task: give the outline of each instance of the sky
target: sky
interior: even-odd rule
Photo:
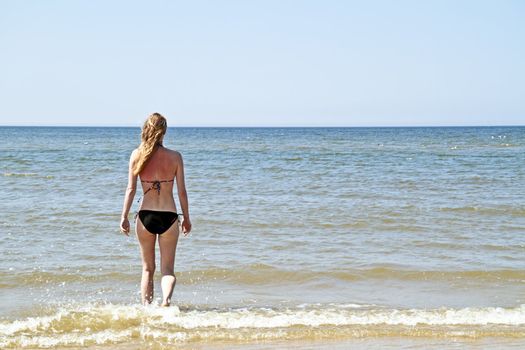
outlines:
[[[151,112],[159,112],[167,117],[170,126],[384,126],[467,125],[525,125],[525,1],[492,0],[432,1],[271,0],[109,1],[0,0],[0,125],[64,125],[139,126]]]

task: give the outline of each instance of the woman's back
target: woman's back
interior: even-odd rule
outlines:
[[[180,162],[178,160],[180,156],[177,152],[160,146],[153,154],[139,175],[141,181],[144,194],[140,209],[167,211],[171,211],[176,212],[176,206],[173,195],[173,188],[178,166]]]

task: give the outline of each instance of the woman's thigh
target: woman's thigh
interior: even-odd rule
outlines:
[[[156,235],[149,232],[146,229],[142,224],[138,218],[136,224],[136,233],[140,246],[142,261],[144,266],[150,268],[154,268],[155,264],[155,251]]]
[[[159,244],[161,260],[161,268],[165,273],[172,272],[174,264],[176,251],[179,235],[179,226],[177,221],[165,232],[159,236]]]

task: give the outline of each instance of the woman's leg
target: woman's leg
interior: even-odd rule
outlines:
[[[156,235],[147,231],[140,221],[140,219],[136,219],[136,229],[137,237],[139,241],[142,261],[141,295],[143,305],[150,304],[153,300],[153,279],[155,268],[155,249]]]
[[[175,256],[179,235],[178,222],[176,222],[165,232],[159,236],[159,242],[161,262],[161,275],[162,273],[161,285],[163,296],[162,306],[169,306],[171,302],[171,298],[176,281],[176,278],[174,272],[174,266]]]

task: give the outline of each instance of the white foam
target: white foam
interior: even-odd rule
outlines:
[[[245,339],[278,338],[298,327],[303,327],[315,331],[321,331],[336,326],[359,327],[365,335],[367,329],[384,325],[406,327],[411,327],[412,331],[417,331],[418,327],[443,327],[451,335],[465,334],[472,331],[472,327],[490,331],[491,327],[504,327],[507,333],[517,331],[525,335],[525,304],[515,308],[505,308],[497,307],[452,309],[448,308],[432,309],[389,309],[348,303],[350,304],[303,304],[298,307],[285,309],[255,308],[190,309],[181,311],[179,308],[145,307],[138,305],[85,305],[65,307],[57,310],[54,314],[20,320],[0,322],[0,347],[47,347],[72,345],[101,344],[125,341],[132,337],[146,339],[163,339],[167,341],[182,342],[220,335],[226,339],[241,337]]]
[[[193,311],[168,315],[164,315],[161,320],[154,320],[155,322],[166,323],[187,329],[193,329],[205,327],[214,327],[227,329],[246,328],[278,328],[294,326],[298,325],[316,327],[323,325],[368,325],[381,324],[414,326],[419,324],[434,325],[485,325],[489,324],[508,325],[525,325],[525,305],[515,309],[493,308],[438,309],[428,310],[415,309],[407,310],[388,309],[384,310],[378,309],[360,310],[344,308],[337,308],[305,310],[259,310],[241,309],[225,311],[220,310],[214,311]]]
[[[128,340],[132,336],[132,331],[124,331],[104,330],[104,331],[93,333],[78,333],[56,334],[40,336],[32,336],[22,335],[16,342],[6,343],[0,342],[0,346],[4,347],[15,345],[18,347],[36,347],[47,348],[59,346],[73,346],[71,345],[83,346],[91,344],[99,344],[97,345],[105,344],[109,342],[115,342]]]
[[[25,320],[16,320],[12,322],[6,322],[0,323],[0,335],[5,336],[14,334],[18,332],[35,332],[39,329],[47,329],[52,322],[58,320],[62,317],[62,312],[58,312],[55,314],[50,316],[32,317],[28,318]]]

